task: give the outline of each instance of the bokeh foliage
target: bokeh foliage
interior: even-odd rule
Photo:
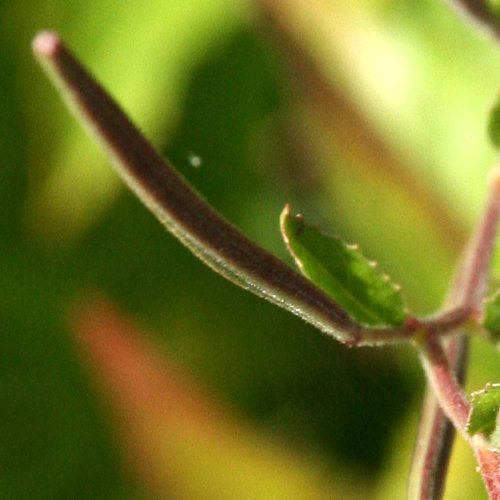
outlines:
[[[65,0],[7,2],[0,0],[0,254],[4,263],[0,279],[0,498],[148,498],[142,481],[124,466],[123,451],[105,404],[73,341],[67,311],[89,290],[101,292],[155,334],[154,344],[203,382],[211,396],[265,435],[284,442],[354,497],[362,484],[377,498],[402,498],[423,381],[416,362],[405,350],[347,350],[289,315],[227,283],[197,262],[122,188],[100,153],[66,112],[36,66],[29,51],[30,38],[41,28],[56,29],[175,165],[214,206],[257,242],[288,260],[278,230],[278,215],[287,201],[332,232],[361,243],[365,254],[378,260],[404,288],[409,306],[427,313],[439,304],[456,257],[483,199],[487,169],[495,155],[486,138],[488,111],[498,94],[499,55],[493,44],[436,1],[382,0],[374,1],[310,0],[307,13],[299,1],[171,0],[160,2],[80,2]],[[449,499],[459,490],[472,499],[484,494],[467,449],[457,449],[449,482]],[[498,379],[498,358],[488,345],[474,343],[471,388]],[[193,166],[193,154],[201,159],[201,167]]]

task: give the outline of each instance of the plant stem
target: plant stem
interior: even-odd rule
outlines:
[[[470,439],[465,429],[469,412],[469,404],[465,398],[461,388],[451,369],[439,337],[425,335],[424,339],[421,343],[420,347],[420,351],[422,362],[427,378],[434,390],[443,410],[459,432],[469,441]]]
[[[500,189],[500,174],[497,166],[492,171],[488,199],[476,229],[467,246],[466,251],[445,303],[445,308],[452,307],[449,313],[444,313],[438,323],[454,311],[474,312],[480,306],[486,287],[492,253],[495,241],[499,219]],[[428,387],[424,400],[417,441],[408,486],[408,496],[412,499],[438,499],[442,496],[444,481],[454,433],[436,398],[436,393]],[[462,332],[445,342],[444,349],[448,360],[449,376],[456,377],[458,384],[462,385],[465,375],[468,340]],[[427,336],[432,336],[439,331],[435,327],[433,332],[427,329]],[[434,342],[438,344],[439,340],[434,338]]]
[[[475,230],[467,246],[465,254],[442,311],[427,319],[418,319],[410,318],[408,322],[411,329],[424,331],[430,335],[439,335],[452,332],[472,319],[476,319],[480,311],[487,288],[490,269],[500,218],[500,166],[493,166],[490,177],[488,198]]]
[[[454,287],[459,291],[455,296],[455,302],[465,309],[479,309],[487,289],[491,260],[493,255],[500,217],[500,166],[494,166],[490,176],[490,188],[487,202],[474,234],[469,244],[458,280]]]
[[[436,397],[434,390],[428,385],[426,389],[421,414],[410,474],[408,479],[407,498],[411,500],[439,500],[443,494],[447,470],[453,442],[455,435],[455,429],[444,413]],[[453,371],[460,386],[464,382],[468,348],[468,340],[465,336],[457,335],[445,340],[445,349],[450,367]]]
[[[470,406],[463,393],[447,361],[445,353],[438,337],[426,336],[420,347],[421,358],[427,378],[434,390],[442,408],[447,416],[452,422],[456,430],[469,442],[473,449],[490,499],[500,500],[500,457],[498,451],[487,444],[481,435],[469,436],[466,430],[467,421],[470,410]]]
[[[500,457],[498,451],[488,446],[485,442],[482,436],[476,435],[472,440],[477,462],[478,462],[489,496],[491,500],[500,500]]]
[[[441,335],[454,332],[457,328],[461,326],[469,320],[475,311],[476,310],[469,305],[460,305],[451,309],[447,309],[428,318],[421,319],[415,318],[409,318],[407,321],[408,327],[415,332],[420,331],[420,332],[424,331],[430,335]]]

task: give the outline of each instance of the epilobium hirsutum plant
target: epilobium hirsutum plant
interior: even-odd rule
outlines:
[[[96,81],[92,78],[54,32],[42,32],[33,41],[35,54],[69,106],[108,152],[116,170],[130,188],[157,217],[164,226],[206,264],[229,280],[295,314],[348,347],[372,346],[405,343],[417,350],[429,385],[425,400],[408,488],[409,498],[440,498],[442,492],[454,429],[471,445],[490,498],[500,498],[500,427],[497,422],[500,405],[500,384],[491,384],[467,398],[461,387],[465,371],[467,334],[477,332],[489,334],[496,341],[500,333],[500,292],[493,291],[491,298],[487,299],[489,270],[500,217],[500,167],[494,167],[490,175],[489,190],[483,213],[467,246],[442,309],[429,317],[416,317],[405,304],[400,288],[371,261],[364,257],[357,246],[330,236],[308,223],[288,206],[282,212],[280,221],[283,238],[301,273],[297,272],[247,238],[221,216],[159,155]],[[477,7],[483,2],[458,2],[497,36],[498,24],[492,11]],[[500,111],[497,106],[490,123],[490,134],[495,144],[500,143]]]

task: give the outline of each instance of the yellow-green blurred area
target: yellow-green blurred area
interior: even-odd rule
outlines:
[[[409,306],[422,315],[440,306],[457,257],[484,199],[489,167],[495,158],[486,136],[487,114],[499,92],[500,52],[493,42],[437,0],[253,0],[71,1],[0,1],[0,499],[127,498],[220,499],[403,498],[423,389],[423,378],[414,353],[408,348],[348,350],[294,317],[229,284],[199,263],[123,188],[104,157],[67,112],[31,56],[30,43],[38,29],[55,29],[159,148],[210,203],[251,238],[288,262],[278,229],[279,213],[286,202],[329,231],[357,243],[402,285]],[[125,406],[113,406],[113,384],[103,391],[74,338],[69,313],[89,291],[104,296],[140,325],[162,359],[173,359],[231,424],[217,425],[218,417],[151,420],[151,432],[134,432],[139,417]],[[446,499],[486,497],[469,450],[460,442],[454,452]],[[494,348],[481,340],[473,341],[469,387],[475,389],[500,379],[499,360]],[[130,450],[147,450],[149,438],[159,450],[151,467],[135,467]],[[168,479],[159,490],[148,490],[150,470],[163,470]],[[190,400],[189,385],[179,384],[180,404]]]

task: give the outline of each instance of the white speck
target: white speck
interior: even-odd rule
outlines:
[[[193,153],[189,153],[187,156],[188,160],[192,167],[197,168],[201,167],[202,165],[202,160],[200,156]]]

